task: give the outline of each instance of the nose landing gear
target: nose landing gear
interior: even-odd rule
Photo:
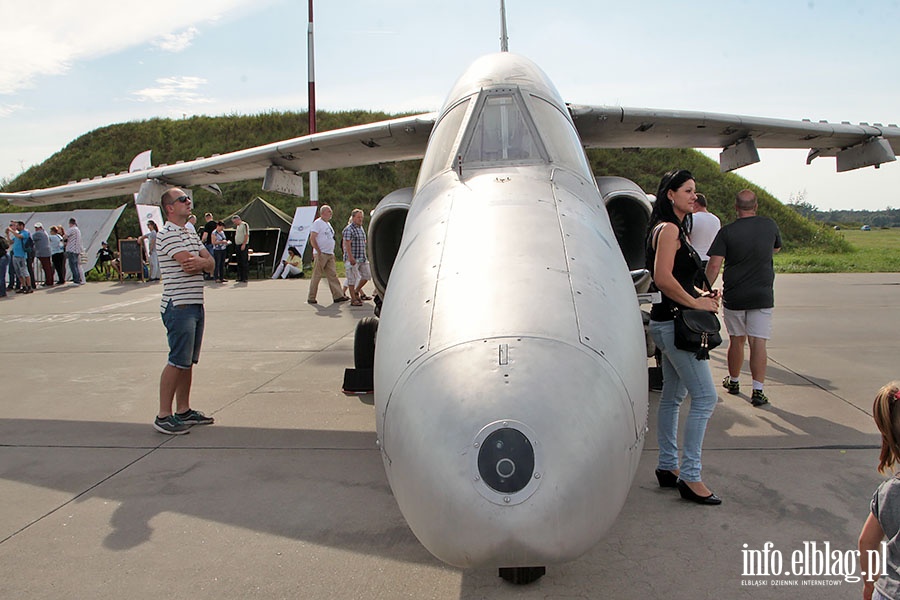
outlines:
[[[515,585],[524,585],[532,583],[542,577],[546,571],[546,567],[513,567],[499,568],[499,577]]]

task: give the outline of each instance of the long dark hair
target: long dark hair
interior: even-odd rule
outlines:
[[[692,227],[692,218],[690,214],[685,216],[682,222],[674,212],[672,203],[668,198],[668,191],[679,189],[686,181],[694,179],[692,174],[688,170],[682,169],[673,169],[666,173],[662,178],[658,187],[656,197],[650,217],[645,240],[645,266],[653,275],[656,252],[653,241],[653,232],[659,223],[668,222],[673,223],[681,229],[685,237],[689,235]]]
[[[695,179],[689,170],[682,169],[674,169],[667,172],[660,181],[650,218],[648,236],[659,222],[671,222],[681,227],[685,234],[689,236],[692,226],[692,215],[687,214],[682,222],[674,212],[672,203],[668,198],[668,191],[673,190],[678,190],[686,181]]]

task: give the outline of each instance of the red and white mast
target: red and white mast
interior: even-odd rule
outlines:
[[[313,9],[313,0],[309,0],[308,5],[308,112],[309,134],[316,133],[315,75]],[[310,198],[310,205],[315,206],[318,204],[318,175],[317,171],[310,171],[309,176]]]

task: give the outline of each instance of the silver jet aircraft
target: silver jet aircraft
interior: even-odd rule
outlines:
[[[618,177],[593,178],[584,147],[719,147],[724,170],[756,162],[756,148],[810,148],[810,157],[836,156],[839,171],[894,161],[900,142],[897,127],[817,123],[678,111],[565,105],[547,76],[531,60],[504,51],[478,59],[457,81],[441,111],[302,137],[228,154],[25,192],[0,194],[16,205],[39,205],[137,192],[152,200],[169,185],[198,186],[261,177],[266,189],[298,193],[301,173],[316,170],[424,158],[415,187],[390,193],[373,211],[369,233],[373,277],[382,299],[380,319],[362,320],[356,337],[357,368],[373,367],[378,442],[388,479],[401,511],[418,539],[438,558],[457,567],[498,566],[502,577],[521,584],[538,578],[546,565],[573,560],[593,547],[612,524],[626,500],[643,447],[648,415],[647,349],[637,295],[648,285],[643,246],[650,202],[638,185]]]

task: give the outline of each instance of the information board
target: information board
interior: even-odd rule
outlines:
[[[118,242],[118,248],[121,271],[122,274],[139,274],[140,278],[143,279],[143,266],[142,253],[138,239],[123,239]]]

